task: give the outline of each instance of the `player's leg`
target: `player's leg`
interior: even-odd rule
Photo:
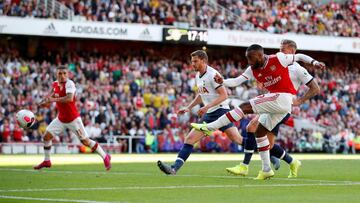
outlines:
[[[247,133],[246,139],[244,139],[244,158],[242,162],[240,164],[233,167],[226,168],[227,171],[232,174],[246,176],[248,173],[248,166],[251,160],[251,158],[253,154],[256,149],[256,142],[254,133],[257,127],[257,122],[258,116],[255,117],[255,118],[250,121],[248,125],[246,131],[246,135]]]
[[[58,120],[58,118],[55,118],[49,125],[47,128],[45,133],[43,137],[44,147],[44,161],[38,165],[33,167],[36,170],[38,170],[45,167],[50,168],[52,164],[51,165],[50,156],[52,144],[52,139],[55,137],[52,135],[57,135],[61,134],[64,130],[64,128],[63,123]]]
[[[104,162],[104,165],[107,171],[111,169],[111,157],[110,155],[105,153],[105,152],[99,144],[93,140],[90,139],[87,132],[86,131],[82,121],[80,117],[79,117],[70,123],[65,124],[66,127],[70,129],[70,131],[76,135],[83,145],[84,145],[90,148],[92,152],[97,152],[102,158]]]
[[[250,114],[254,113],[250,103],[248,102],[242,104],[238,107],[235,107],[234,109],[227,112],[218,118],[214,121],[203,123],[191,123],[191,126],[195,129],[201,131],[205,134],[207,135],[211,135],[213,131],[222,127],[238,121],[242,119],[243,118],[245,114]]]
[[[268,138],[270,142],[270,146],[271,150],[270,149],[270,154],[272,157],[276,157],[278,159],[284,160],[285,162],[289,164],[290,172],[288,178],[293,178],[297,177],[298,171],[301,165],[300,161],[295,159],[283,149],[280,145],[276,144],[275,143],[275,138],[278,133],[281,124],[282,124],[287,121],[290,116],[290,114],[288,114],[284,117],[280,116],[280,117],[277,115],[273,115],[271,119],[274,121],[278,121],[280,118],[281,120],[268,135]]]
[[[230,111],[225,114],[216,120],[210,123],[196,124],[198,123],[191,123],[191,126],[195,129],[203,132],[209,136],[213,131],[229,124],[229,123],[236,122],[243,118],[245,114],[253,114],[251,113],[262,114],[266,113],[275,114],[286,113],[291,112],[292,100],[292,95],[285,93],[267,93],[269,94],[261,95],[249,100],[249,102],[244,103]]]
[[[193,149],[193,145],[199,141],[204,135],[202,132],[192,129],[188,135],[186,136],[183,147],[181,149],[178,154],[177,158],[174,163],[170,166],[166,164],[159,160],[157,163],[160,170],[164,172],[165,174],[170,175],[170,174],[175,175],[177,171],[181,168],[186,161],[190,155]]]
[[[192,124],[193,128],[207,134],[213,130],[220,128],[229,124],[233,122],[239,121],[240,119],[244,117],[244,114],[250,114],[255,112],[260,113],[273,110],[274,109],[258,108],[254,103],[254,101],[249,100],[251,101],[241,104],[239,108],[236,108],[228,112],[215,121],[207,124]],[[255,134],[259,153],[262,160],[262,172],[261,170],[257,179],[266,179],[275,175],[271,168],[270,163],[270,156],[269,152],[270,148],[270,144],[268,139],[266,135],[270,131],[266,129],[266,128],[259,124]]]
[[[221,130],[222,128],[219,129],[222,131],[224,132],[231,141],[239,145],[242,145],[243,143],[243,138],[240,134],[238,129],[234,126],[230,127],[225,130]]]
[[[301,165],[301,163],[299,160],[295,159],[288,154],[280,145],[276,144],[275,143],[273,147],[270,151],[270,154],[274,156],[279,159],[283,160],[287,163],[289,164],[290,171],[288,177],[289,178],[296,178],[298,174],[298,171]]]
[[[208,135],[212,134],[213,131],[234,122],[236,122],[240,120],[244,117],[244,114],[248,114],[253,113],[250,103],[245,103],[240,105],[240,107],[236,107],[230,111],[226,113],[213,122],[207,123],[202,123],[198,124],[196,123],[192,123],[191,126],[195,129],[203,132]]]
[[[262,169],[259,173],[257,177],[254,179],[262,180],[267,179],[275,175],[270,165],[270,143],[268,138],[267,135],[270,131],[261,124],[263,123],[259,123],[255,133],[256,140],[259,154],[262,161]]]
[[[270,151],[270,155],[284,161],[289,164],[290,171],[288,177],[289,178],[296,178],[298,173],[298,171],[301,165],[301,163],[300,161],[295,159],[288,153],[279,145],[277,144],[272,144]],[[270,132],[268,136],[269,140],[272,140],[272,143],[274,143],[275,138],[275,134]]]

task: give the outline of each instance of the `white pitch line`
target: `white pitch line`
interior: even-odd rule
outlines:
[[[280,184],[262,185],[243,185],[240,187],[298,187],[315,186],[356,186],[360,185],[360,183],[320,183],[316,184]]]
[[[62,202],[67,202],[84,203],[115,203],[113,202],[108,202],[98,201],[84,200],[66,199],[48,198],[42,198],[26,197],[14,196],[10,196],[0,195],[0,199],[10,199],[25,200],[42,201]]]
[[[20,172],[41,173],[47,173],[80,174],[86,174],[107,175],[136,175],[157,176],[163,176],[165,175],[161,174],[148,173],[142,172],[144,173],[136,172],[111,172],[89,171],[68,171],[46,170],[40,171],[29,169],[20,169],[4,168],[0,168],[0,171],[11,171]],[[276,178],[274,177],[270,179],[276,180],[293,181],[300,182],[298,181],[309,182],[317,182],[322,183],[320,182],[326,183],[324,182],[331,183],[345,183],[343,184],[352,183],[360,183],[360,182],[355,181],[335,180],[325,180],[309,179],[295,178],[291,179],[287,178]],[[255,177],[246,177],[230,175],[226,176],[210,176],[194,174],[179,174],[175,176],[170,176],[173,177],[189,177],[210,178],[235,179],[252,179]]]
[[[0,190],[1,193],[10,192],[43,192],[62,191],[77,191],[98,190],[144,190],[165,189],[182,189],[195,188],[200,189],[205,188],[209,189],[214,188],[238,188],[241,186],[237,185],[184,185],[182,186],[140,186],[120,187],[112,187],[92,188],[54,188],[34,189],[16,189],[4,190]]]
[[[243,188],[241,187],[248,188],[277,187],[296,187],[329,186],[359,186],[360,183],[318,183],[316,184],[272,184],[250,185],[205,185],[171,186],[142,186],[120,187],[113,187],[91,188],[61,188],[29,189],[20,189],[0,190],[1,193],[11,192],[44,192],[65,191],[90,191],[113,190],[145,190],[168,189],[187,189],[191,188],[203,189],[234,188]],[[79,200],[68,200],[70,201],[79,202],[83,202],[92,203],[97,201]],[[0,198],[5,197],[9,197],[7,196],[0,196]],[[61,199],[60,201],[66,201]]]

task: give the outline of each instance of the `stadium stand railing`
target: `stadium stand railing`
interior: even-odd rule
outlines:
[[[237,30],[241,30],[246,27],[247,29],[245,30],[249,30],[261,32],[266,32],[266,31],[258,27],[257,27],[252,23],[242,18],[238,15],[237,15],[233,12],[227,8],[221,5],[215,0],[209,0],[208,2],[208,6],[209,6],[216,12],[221,12],[222,15],[226,18],[226,22],[233,23],[233,28]]]
[[[55,0],[37,0],[37,8],[40,7],[44,8],[47,13],[52,13],[56,15],[61,19],[68,20],[72,20],[74,15],[74,12],[70,9],[65,6],[59,2]]]

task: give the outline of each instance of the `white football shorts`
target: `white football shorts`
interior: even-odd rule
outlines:
[[[70,132],[75,134],[79,139],[79,140],[83,140],[89,137],[87,132],[86,132],[85,128],[81,119],[81,117],[76,118],[76,119],[69,123],[65,123],[61,122],[58,118],[55,118],[49,125],[46,130],[52,134],[53,135],[59,135],[65,131],[67,129],[69,129]]]

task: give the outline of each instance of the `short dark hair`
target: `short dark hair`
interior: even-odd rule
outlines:
[[[262,51],[263,53],[263,47],[261,45],[255,44],[253,44],[249,46],[246,51],[248,52],[253,51]]]
[[[57,65],[57,70],[67,70],[69,69],[65,66],[62,65],[58,66]]]
[[[196,56],[201,59],[206,61],[207,63],[208,59],[208,56],[206,52],[202,50],[197,50],[191,53],[191,57],[195,57]]]
[[[283,45],[287,45],[295,49],[296,50],[297,49],[297,45],[295,41],[287,39],[285,39],[281,41],[282,46]]]

